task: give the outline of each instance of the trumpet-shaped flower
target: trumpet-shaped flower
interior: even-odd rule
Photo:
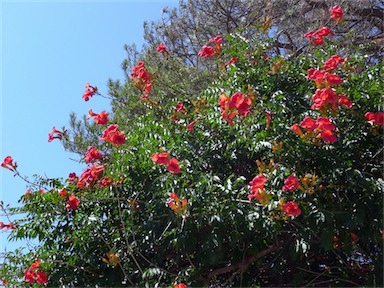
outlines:
[[[85,93],[84,91],[82,98],[86,101],[90,101],[88,100],[96,94],[98,94],[98,90],[97,86],[92,86],[88,83],[86,83],[85,88],[86,88]]]
[[[85,154],[85,156],[84,158],[86,163],[91,163],[96,161],[102,158],[102,156],[100,152],[93,146],[89,147]]]
[[[299,180],[293,175],[289,175],[284,182],[284,185],[282,189],[284,191],[291,192],[298,188],[299,186]]]
[[[302,212],[300,208],[299,208],[297,203],[293,201],[291,201],[282,205],[282,209],[286,212],[288,216],[297,216],[301,214]]]
[[[48,142],[50,142],[54,140],[55,139],[61,139],[59,140],[63,139],[63,138],[66,134],[66,130],[61,131],[56,129],[54,128],[56,127],[53,127],[51,132],[48,134]]]
[[[11,171],[16,172],[17,168],[17,164],[13,159],[11,156],[6,156],[1,164],[1,168],[2,167]]]

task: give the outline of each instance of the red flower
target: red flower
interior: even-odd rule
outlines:
[[[27,283],[33,284],[37,276],[37,273],[31,270],[27,269],[24,272],[24,282],[29,282]]]
[[[102,156],[100,152],[93,146],[92,146],[90,147],[89,147],[85,154],[85,159],[86,163],[89,163],[94,162],[102,158]]]
[[[164,165],[168,164],[169,160],[169,154],[165,152],[160,152],[162,153],[155,153],[151,156],[151,160],[157,164],[160,165]]]
[[[222,37],[222,36],[216,36],[215,38],[209,39],[210,44],[211,43],[215,43],[218,47],[219,46],[221,45]]]
[[[31,270],[35,270],[39,269],[41,265],[40,264],[40,263],[38,259],[35,259],[33,264],[31,264],[30,268]]]
[[[48,282],[48,278],[45,272],[37,272],[36,275],[37,273],[36,278],[36,282],[42,284],[47,284]]]
[[[79,179],[77,183],[77,187],[80,188],[84,188],[88,185],[89,185],[93,184],[96,180],[100,179],[102,175],[105,168],[103,165],[97,164],[95,164],[91,167],[89,167],[81,174]]]
[[[82,98],[86,101],[87,101],[93,96],[96,94],[98,94],[98,88],[96,86],[92,86],[88,83],[86,83],[85,87],[86,89],[84,93],[83,94]]]
[[[255,176],[249,183],[249,184],[251,187],[252,192],[257,191],[259,189],[264,189],[264,184],[266,183],[267,179],[263,174],[262,174]]]
[[[283,186],[282,190],[289,192],[291,192],[295,190],[295,189],[299,187],[299,180],[293,175],[289,175],[284,182],[284,186]]]
[[[215,54],[215,49],[213,47],[209,46],[203,46],[199,52],[198,51],[198,56],[202,57],[209,58],[213,57]]]
[[[325,73],[325,78],[327,82],[330,86],[334,85],[338,85],[343,83],[343,81],[338,75],[334,74]]]
[[[17,163],[12,160],[14,159],[10,156],[6,156],[1,164],[1,168],[2,167],[6,169],[11,170],[11,171],[16,172],[17,168]]]
[[[188,288],[187,285],[183,284],[184,283],[179,283],[175,282],[174,284],[174,288]]]
[[[323,139],[325,141],[323,142],[329,143],[333,143],[337,141],[337,139],[333,132],[330,130],[324,130],[320,132],[319,137]]]
[[[330,8],[329,11],[332,19],[338,21],[340,21],[343,17],[343,11],[340,6],[336,5],[336,6]]]
[[[65,189],[67,188],[64,188],[60,190],[59,189],[58,194],[62,197],[67,197],[68,193],[69,192]]]
[[[156,49],[156,51],[160,53],[164,53],[168,54],[170,52],[168,52],[166,47],[164,43],[161,43]]]
[[[169,160],[167,166],[168,171],[174,174],[179,174],[181,170],[177,159],[175,158],[173,158]]]
[[[291,201],[282,205],[282,209],[289,215],[287,216],[297,216],[301,214],[301,211],[296,202],[292,201]]]
[[[183,103],[181,102],[180,102],[175,106],[174,111],[177,112],[187,112]]]
[[[125,135],[124,133],[118,131],[118,127],[119,128],[117,124],[112,124],[114,125],[110,125],[103,133],[102,139],[101,137],[100,140],[109,142],[110,143],[115,146],[124,144],[126,140]]]
[[[328,117],[319,117],[317,120],[318,128],[321,130],[334,130],[336,127],[331,121]]]
[[[325,37],[330,35],[332,36],[336,35],[334,33],[329,27],[324,26],[322,27],[315,32],[315,34],[321,37]]]
[[[75,210],[77,209],[80,202],[80,200],[73,194],[71,194],[68,199],[68,204],[67,202],[66,209],[68,210],[73,209],[71,210]]]
[[[98,182],[102,187],[107,187],[111,185],[112,183],[112,178],[109,176],[106,177],[102,179]]]
[[[244,118],[245,117],[249,114],[252,101],[250,98],[245,98],[243,93],[237,92],[231,96],[231,101],[237,109],[240,116]]]
[[[315,129],[316,127],[317,129],[317,125],[316,120],[315,120],[308,116],[306,116],[302,121],[300,124],[301,127],[307,129],[308,132],[309,130],[309,132]]]
[[[290,127],[290,128],[293,132],[297,134],[301,137],[305,136],[304,135],[298,124],[295,124]]]
[[[330,35],[334,35],[333,31],[329,28],[327,27],[323,27],[316,31],[310,31],[305,34],[304,33],[304,37],[307,37],[311,43],[317,46],[317,45],[321,45],[324,44],[323,37]]]
[[[375,125],[384,126],[384,112],[380,112],[382,111],[376,113],[372,112],[367,112],[365,115],[365,117],[367,120],[371,125]]]
[[[89,113],[87,119],[90,119],[91,117],[95,117],[94,120],[95,123],[99,125],[103,125],[107,123],[108,121],[108,113],[106,111],[102,111],[102,112],[98,114],[93,112],[91,108],[89,111]]]
[[[60,139],[60,140],[65,136],[66,132],[66,130],[62,131],[56,130],[54,126],[52,129],[52,130],[53,131],[48,134],[48,142],[50,142],[54,140],[55,139]]]
[[[342,105],[349,109],[352,108],[353,104],[345,95],[338,95],[339,97],[338,101],[338,105]]]
[[[72,183],[77,182],[78,178],[76,174],[77,173],[71,172],[73,173],[69,173],[68,178],[68,183]]]
[[[336,55],[331,56],[324,64],[323,69],[327,71],[335,70],[339,64],[343,63],[345,61],[341,56],[336,54]]]

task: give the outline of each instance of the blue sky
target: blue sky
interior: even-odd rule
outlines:
[[[70,159],[78,159],[77,155],[65,152],[59,141],[48,142],[48,133],[52,131],[52,127],[60,128],[69,125],[69,113],[74,112],[79,116],[87,114],[89,109],[98,112],[110,109],[108,100],[98,97],[93,97],[86,103],[82,98],[84,86],[87,82],[98,87],[101,94],[107,94],[106,85],[108,78],[124,80],[124,75],[120,67],[125,55],[123,45],[135,43],[140,48],[143,42],[143,21],[160,20],[162,8],[177,6],[178,0],[162,1],[14,1],[2,0],[0,5],[1,23],[0,83],[1,91],[0,160],[9,155],[17,162],[19,173],[32,179],[34,174],[50,177],[67,177],[70,172],[81,174],[83,166]],[[5,169],[0,169],[0,198],[5,204],[18,205],[17,201],[24,193],[28,185]],[[0,252],[11,249],[20,244],[9,244],[6,240],[8,232],[0,232]],[[0,216],[0,221],[8,223],[6,218]]]

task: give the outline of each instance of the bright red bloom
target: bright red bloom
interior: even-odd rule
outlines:
[[[343,17],[343,12],[342,8],[338,5],[335,6],[330,8],[329,11],[332,19],[338,21],[340,21]]]
[[[24,282],[29,282],[27,283],[33,284],[37,276],[37,273],[31,270],[27,269],[24,272]]]
[[[338,85],[343,83],[343,81],[338,75],[334,74],[332,74],[326,73],[325,75],[325,79],[330,86],[334,85]]]
[[[251,190],[252,192],[256,192],[260,189],[264,189],[264,186],[267,180],[267,178],[262,174],[255,176],[249,183],[250,187],[251,185]]]
[[[332,36],[336,35],[334,33],[329,27],[324,26],[322,27],[315,32],[315,34],[321,37],[325,37],[330,35]]]
[[[82,98],[86,101],[87,101],[93,96],[96,94],[98,94],[98,88],[96,86],[92,86],[88,83],[86,83],[85,87],[86,89],[84,93],[83,94]]]
[[[316,127],[317,129],[317,124],[316,120],[315,120],[308,116],[306,116],[302,121],[300,124],[301,127],[307,129],[308,132],[309,130],[309,132],[315,129]]]
[[[329,144],[329,143],[333,143],[337,141],[337,139],[333,132],[330,130],[324,130],[320,132],[319,137],[323,139],[324,141],[325,142]]]
[[[344,95],[338,95],[339,99],[338,100],[338,105],[342,105],[349,109],[352,108],[353,104],[353,102],[352,102]]]
[[[109,176],[106,177],[102,179],[98,182],[102,187],[107,187],[111,185],[112,183],[112,178]]]
[[[293,201],[291,201],[282,205],[282,209],[286,212],[288,216],[297,216],[301,214],[301,212],[300,208],[299,208],[297,203]]]
[[[198,56],[202,57],[209,58],[213,57],[215,54],[215,49],[213,47],[209,46],[203,46],[199,52],[198,51]]]
[[[299,180],[293,175],[289,175],[284,182],[284,185],[282,189],[284,191],[291,192],[295,190],[295,189],[299,187]]]
[[[317,45],[321,45],[324,44],[323,37],[330,35],[334,35],[333,31],[330,28],[326,27],[322,27],[316,31],[310,31],[303,35],[305,36],[303,37],[307,37],[311,43],[317,46]]]
[[[81,174],[79,180],[78,178],[77,187],[80,188],[84,188],[88,185],[89,185],[93,184],[96,180],[100,179],[102,175],[105,168],[103,165],[97,164],[95,164],[91,167],[89,167]]]
[[[31,270],[35,270],[39,269],[41,265],[40,264],[40,263],[38,259],[35,259],[33,264],[31,264],[30,268]]]
[[[234,94],[233,94],[230,101],[232,102],[237,109],[240,116],[244,118],[245,117],[250,113],[250,109],[252,102],[253,101],[249,98],[245,98],[243,93],[237,92]]]
[[[50,142],[54,140],[55,139],[59,139],[61,140],[66,134],[66,130],[62,131],[56,130],[54,126],[52,129],[52,130],[53,131],[48,134],[48,142]]]
[[[164,53],[168,54],[170,52],[168,52],[166,47],[164,43],[161,43],[156,49],[156,51],[160,53]]]
[[[376,113],[372,112],[367,112],[365,115],[365,117],[367,120],[371,125],[375,125],[384,126],[384,112],[380,112],[382,111]]]
[[[75,210],[77,209],[80,202],[80,200],[73,194],[71,194],[68,199],[68,204],[67,202],[66,209],[68,210],[73,209],[71,210]]]
[[[322,116],[317,119],[318,128],[321,130],[334,130],[336,127],[331,121],[328,117],[324,117]]]
[[[91,163],[96,161],[102,158],[102,156],[100,152],[93,146],[92,146],[90,147],[89,147],[85,154],[85,159],[86,163]]]
[[[215,43],[218,47],[219,46],[221,45],[222,37],[222,36],[216,36],[215,38],[209,39],[210,44],[211,43]]]
[[[108,113],[106,111],[102,111],[102,112],[98,114],[93,112],[91,108],[89,111],[89,113],[87,119],[90,119],[91,117],[95,117],[94,120],[95,123],[99,125],[103,125],[107,123],[108,121]]]
[[[165,152],[160,152],[162,153],[155,153],[151,156],[151,160],[157,164],[160,165],[167,165],[169,161],[169,154]]]
[[[331,56],[329,60],[328,58],[327,62],[326,60],[322,68],[327,71],[335,70],[339,64],[343,63],[345,61],[340,55],[336,54],[336,55]]]
[[[337,111],[338,107],[343,106],[347,108],[351,108],[353,104],[345,95],[338,94],[337,95],[333,89],[318,89],[312,97],[313,103],[314,104],[310,107],[313,109],[323,111],[331,110],[333,111]]]
[[[167,166],[168,171],[174,174],[179,174],[181,170],[181,169],[179,165],[178,160],[175,158],[173,158],[169,160]]]
[[[188,288],[187,285],[183,284],[184,283],[179,283],[175,282],[174,284],[174,288]]]
[[[36,275],[37,273],[36,278],[36,282],[42,284],[47,284],[48,282],[48,278],[45,272],[37,272]]]
[[[67,197],[68,193],[69,192],[65,189],[67,188],[64,188],[60,190],[59,189],[58,194],[62,197]]]
[[[12,160],[14,159],[10,156],[6,156],[1,164],[1,168],[2,167],[6,169],[11,170],[11,171],[16,172],[17,168],[17,163]]]
[[[100,140],[109,142],[110,143],[115,146],[124,144],[126,140],[125,134],[121,132],[118,131],[118,127],[119,128],[117,124],[112,124],[114,125],[110,125],[103,133],[102,139],[101,137]]]

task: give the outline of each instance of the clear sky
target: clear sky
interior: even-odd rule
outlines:
[[[80,117],[88,112],[91,107],[95,112],[110,111],[108,100],[98,97],[93,97],[86,103],[82,98],[84,86],[87,82],[98,87],[101,94],[107,95],[106,85],[108,78],[124,80],[124,75],[121,69],[121,63],[126,55],[123,46],[134,43],[140,48],[143,42],[143,21],[160,20],[163,7],[174,7],[178,5],[178,0],[160,1],[132,1],[22,1],[0,0],[1,27],[0,84],[1,90],[0,161],[10,154],[16,162],[21,175],[27,176],[32,180],[34,174],[46,176],[50,178],[67,177],[70,172],[81,174],[84,167],[70,158],[78,159],[77,155],[65,152],[59,141],[48,142],[48,133],[52,131],[52,127],[60,128],[69,125],[69,113],[74,112]],[[5,204],[18,205],[17,201],[24,193],[28,185],[5,169],[0,169],[0,198]],[[0,232],[0,252],[11,249],[20,244],[9,244],[6,239],[8,232]],[[0,221],[8,223],[6,218],[0,216]]]

